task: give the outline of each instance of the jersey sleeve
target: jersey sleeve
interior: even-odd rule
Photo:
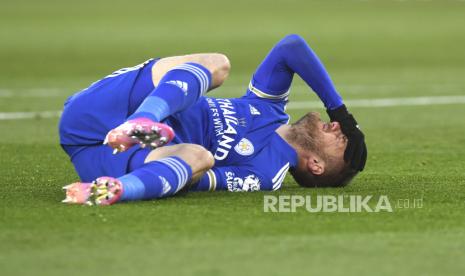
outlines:
[[[253,77],[249,84],[248,88],[246,92],[241,98],[246,99],[257,101],[257,100],[262,102],[267,103],[274,107],[282,113],[285,113],[287,102],[288,104],[288,97],[291,90],[281,91],[272,91],[260,86],[257,81],[255,83]]]
[[[279,91],[275,91],[270,89],[265,86],[262,85],[252,77],[252,78],[248,86],[248,88],[244,96],[244,97],[254,99],[261,99],[270,101],[275,102],[280,102],[287,103],[290,92],[290,89],[283,90]]]
[[[268,179],[262,174],[247,166],[226,166],[224,167],[215,167],[207,171],[200,181],[191,188],[192,190],[201,191],[206,191],[225,190],[233,192],[249,192],[263,190],[272,190],[269,179]]]

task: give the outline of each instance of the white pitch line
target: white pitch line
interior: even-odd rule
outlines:
[[[438,105],[453,104],[465,104],[465,96],[434,96],[432,97],[421,97],[399,98],[391,98],[369,99],[347,100],[343,102],[349,107],[385,107],[408,106]],[[316,108],[323,108],[323,104],[319,101],[305,101],[303,102],[290,102],[287,107],[287,110],[305,109]]]
[[[56,118],[61,116],[62,111],[44,111],[40,112],[4,112],[0,113],[0,120],[11,120],[30,119],[39,119]]]
[[[349,108],[354,107],[385,107],[408,106],[442,105],[453,104],[465,104],[465,96],[436,96],[432,97],[421,97],[399,98],[362,99],[345,101],[345,103]],[[55,118],[60,117],[62,111],[43,111],[41,112],[0,112],[0,120],[38,119]],[[319,101],[305,101],[303,102],[290,102],[287,107],[287,110],[309,109],[314,108],[323,108],[323,104]]]
[[[0,89],[0,98],[40,98],[61,97],[65,97],[69,95],[69,93],[73,91],[63,89],[53,88],[36,88],[34,89]]]
[[[373,92],[406,91],[413,88],[425,91],[435,92],[450,91],[454,93],[463,91],[464,85],[454,84],[430,84],[426,85],[410,84],[390,84],[386,83],[384,84],[341,84],[337,85],[338,91],[352,94],[357,94],[369,92]],[[37,98],[60,97],[66,97],[82,89],[70,89],[54,87],[36,88],[0,88],[0,98]],[[225,92],[235,94],[247,91],[247,85],[230,85],[228,84],[215,91],[218,95]],[[294,93],[302,94],[311,92],[310,88],[303,84],[294,84],[291,89]]]

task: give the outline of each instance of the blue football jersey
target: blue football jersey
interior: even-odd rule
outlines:
[[[297,165],[297,155],[294,149],[275,132],[278,127],[288,122],[289,118],[285,111],[288,93],[266,93],[254,87],[252,82],[243,98],[226,99],[202,97],[192,106],[163,120],[174,129],[176,136],[171,144],[190,143],[202,145],[215,156],[215,166],[204,175],[200,181],[192,186],[191,190],[218,190],[241,191],[276,190],[280,188],[288,170]],[[101,145],[108,131],[120,125],[131,115],[154,88],[151,77],[151,69],[156,60],[150,60],[142,64],[119,70],[93,84],[89,87],[72,96],[67,100],[60,123],[60,141],[67,153],[72,157],[89,146]],[[127,167],[127,163],[120,166]]]
[[[170,117],[165,122],[174,128],[177,136],[175,140],[176,143],[193,143],[202,145],[212,152],[215,158],[215,166],[205,174],[199,182],[192,186],[192,190],[218,190],[241,191],[276,190],[280,188],[288,170],[297,165],[297,152],[275,132],[278,127],[288,122],[289,118],[285,111],[286,98],[281,99],[272,99],[262,98],[260,94],[255,94],[249,89],[246,95],[242,98],[226,99],[202,97],[198,103],[184,111]]]

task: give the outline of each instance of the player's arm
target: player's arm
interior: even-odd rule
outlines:
[[[182,64],[189,63],[195,63],[199,64],[203,66],[209,70],[212,76],[211,86],[210,86],[209,90],[219,87],[227,78],[229,74],[230,68],[230,64],[229,60],[226,55],[218,53],[201,53],[199,54],[193,54],[180,56],[176,56],[163,58],[156,62],[152,68],[152,79],[155,86],[157,86],[160,80],[168,71],[177,66]]]
[[[249,88],[251,92],[262,98],[275,100],[286,99],[293,79],[294,73],[298,74],[320,98],[327,109],[335,109],[343,104],[342,98],[338,93],[327,71],[317,56],[303,38],[297,35],[293,34],[285,37],[278,42],[271,50],[253,74]]]
[[[275,100],[287,100],[288,93],[294,73],[298,74],[311,88],[319,97],[324,104],[332,121],[338,121],[341,125],[341,129],[348,139],[348,145],[345,152],[344,158],[346,162],[350,162],[353,168],[362,171],[365,165],[367,151],[363,134],[358,127],[357,123],[353,116],[348,112],[327,71],[318,57],[302,37],[294,34],[285,37],[275,45],[264,60],[260,65],[253,76],[250,84],[248,93],[253,93],[260,97]]]

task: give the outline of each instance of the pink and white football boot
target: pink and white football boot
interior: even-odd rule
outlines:
[[[154,149],[169,143],[175,136],[173,129],[168,125],[150,120],[146,118],[138,118],[128,121],[119,126],[108,133],[103,144],[107,144],[114,149],[114,154],[128,150],[129,148],[138,143],[144,148],[148,146]]]
[[[90,183],[82,183],[78,182],[62,187],[66,192],[66,198],[61,202],[70,204],[101,205],[109,205],[113,204],[118,201],[121,197],[123,190],[123,186],[121,182],[117,179],[110,177],[101,177]]]

